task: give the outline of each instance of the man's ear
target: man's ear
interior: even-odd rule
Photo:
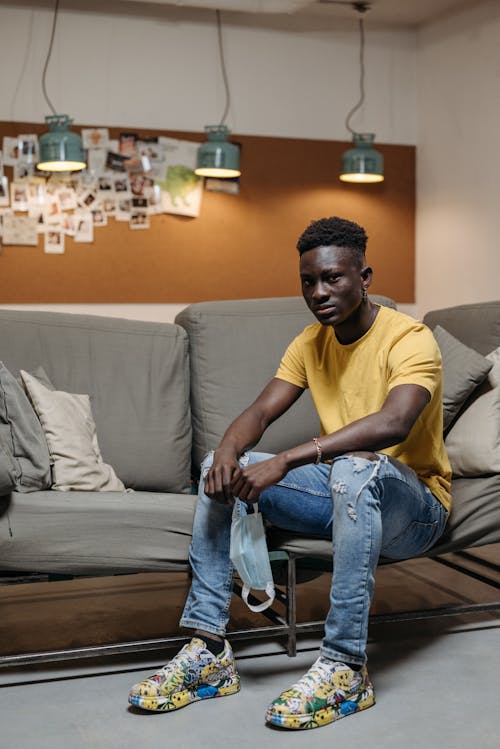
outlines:
[[[373,272],[371,267],[369,266],[365,266],[361,271],[361,277],[364,283],[365,287],[369,287],[371,284],[373,276]]]

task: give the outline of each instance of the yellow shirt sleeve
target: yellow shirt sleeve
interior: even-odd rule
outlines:
[[[422,325],[406,333],[392,346],[388,359],[388,391],[400,384],[415,384],[423,386],[433,396],[440,380],[441,364],[441,357],[439,349],[431,332],[426,326]]]
[[[292,341],[286,350],[283,356],[279,367],[276,373],[275,377],[283,380],[304,389],[308,387],[308,383],[304,361],[302,333]]]

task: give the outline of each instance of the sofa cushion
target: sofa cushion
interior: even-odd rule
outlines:
[[[191,495],[141,492],[127,493],[62,492],[45,491],[29,494],[12,493],[9,497],[0,497],[0,569],[5,571],[48,572],[79,575],[174,571],[187,570],[189,549],[196,497]]]
[[[439,325],[432,331],[442,354],[443,380],[443,427],[445,431],[453,420],[466,400],[476,388],[485,378],[493,366],[492,362],[474,350],[466,346]]]
[[[15,482],[12,488],[19,492],[30,492],[49,488],[51,483],[49,454],[42,427],[23,390],[9,370],[0,361],[0,437],[4,450],[13,461],[15,473]],[[3,475],[6,490],[9,483],[8,458],[2,461],[7,472]]]
[[[89,396],[85,394],[72,394],[48,388],[35,377],[22,370],[21,375],[31,401],[44,431],[52,463],[52,489],[62,491],[76,490],[85,491],[125,491],[125,486],[116,475],[112,467],[104,462],[99,448],[95,423],[92,414]]]
[[[189,336],[191,375],[191,404],[193,420],[193,464],[198,467],[206,453],[218,445],[227,427],[255,398],[266,384],[275,374],[285,349],[295,336],[315,320],[301,297],[278,298],[196,303],[185,308],[176,318],[176,322],[187,330]],[[308,440],[319,432],[319,421],[310,395],[307,390],[288,412],[270,426],[259,443],[257,449],[274,453]],[[370,296],[371,301],[395,307],[394,302],[386,297]]]
[[[21,368],[29,372],[41,365],[59,391],[89,394],[103,458],[112,466],[126,486],[139,490],[181,493],[189,491],[190,478],[191,424],[189,397],[188,341],[185,331],[177,325],[64,313],[0,310],[0,344],[4,363],[16,374]]]
[[[486,356],[494,364],[485,381],[475,392],[463,411],[452,426],[444,441],[454,476],[482,476],[500,473],[500,347]]]

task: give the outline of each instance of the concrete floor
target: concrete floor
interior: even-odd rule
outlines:
[[[316,658],[319,639],[300,639],[298,657],[287,658],[279,641],[235,642],[235,650],[242,679],[242,691],[237,695],[195,704],[171,714],[145,714],[127,706],[128,687],[153,672],[169,655],[165,653],[152,653],[51,665],[0,670],[0,748],[26,749],[90,748],[95,749],[177,746],[187,749],[221,746],[258,747],[331,747],[334,740],[345,746],[396,749],[491,749],[500,747],[500,711],[497,704],[500,685],[500,619],[498,612],[400,624],[373,625],[369,645],[369,667],[378,700],[374,708],[322,728],[304,732],[286,732],[265,727],[263,719],[267,703],[303,674]],[[140,575],[105,579],[0,587],[0,633],[3,653],[173,634],[188,582],[186,576]],[[374,612],[383,613],[397,608],[406,610],[460,601],[498,600],[499,593],[426,560],[414,560],[379,570]],[[319,618],[327,607],[328,575],[299,586],[299,609],[303,618]],[[236,599],[232,616],[236,627],[248,626],[257,620]],[[499,562],[499,546],[481,552]]]

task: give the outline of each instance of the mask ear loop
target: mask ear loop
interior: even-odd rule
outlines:
[[[271,606],[275,599],[275,590],[273,582],[269,582],[265,588],[265,592],[268,598],[267,600],[259,604],[254,605],[248,602],[248,597],[251,590],[245,582],[242,589],[241,597],[251,611],[255,613],[259,613],[265,610]],[[242,503],[235,497],[233,508],[232,518],[233,522],[239,517],[238,506]],[[258,508],[258,501],[254,505],[254,514],[257,515],[259,511]]]

